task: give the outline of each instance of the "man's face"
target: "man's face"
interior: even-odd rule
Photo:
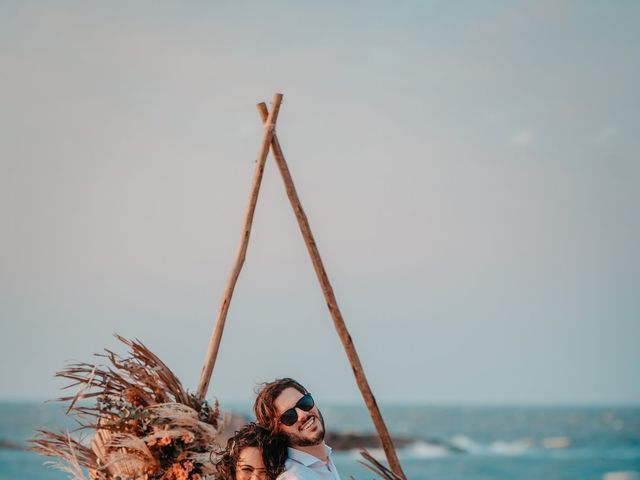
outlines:
[[[285,425],[278,420],[278,431],[283,434],[288,438],[290,446],[311,446],[320,444],[324,440],[325,428],[323,418],[316,405],[312,409],[306,412],[298,408],[295,409],[298,416],[297,420],[293,425],[289,426]],[[281,392],[274,402],[278,419],[287,410],[294,407],[303,394],[294,388],[290,387]]]

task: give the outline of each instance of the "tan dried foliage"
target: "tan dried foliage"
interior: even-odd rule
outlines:
[[[84,469],[88,471],[89,477],[95,480],[129,479],[134,480],[185,480],[202,478],[211,471],[210,461],[217,448],[215,442],[223,427],[217,402],[212,407],[184,389],[180,381],[166,365],[141,342],[115,336],[129,348],[129,355],[122,357],[110,350],[96,356],[107,360],[107,364],[73,363],[55,375],[71,381],[65,388],[77,388],[77,394],[56,399],[68,403],[67,414],[74,417],[80,425],[78,431],[92,431],[93,435],[89,443],[82,438],[74,438],[67,432],[40,431],[31,441],[30,450],[57,459],[47,463],[69,474],[72,480],[86,480]]]

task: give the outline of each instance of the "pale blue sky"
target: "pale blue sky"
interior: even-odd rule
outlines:
[[[261,131],[254,103],[285,93],[278,132],[338,299],[376,396],[383,402],[474,403],[640,403],[640,188],[640,32],[640,4],[636,2],[101,2],[0,2],[0,216],[2,223],[0,258],[0,398],[45,398],[57,396],[60,383],[51,376],[68,359],[86,360],[102,347],[116,347],[112,332],[142,339],[194,389],[223,287],[235,250]],[[250,399],[254,383],[286,375],[298,377],[324,401],[358,402],[359,397],[273,163],[268,160],[246,264],[236,290],[210,393],[224,400]]]

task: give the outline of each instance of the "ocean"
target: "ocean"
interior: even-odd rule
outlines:
[[[463,407],[441,406],[381,406],[388,428],[394,436],[411,438],[409,445],[399,450],[399,457],[407,477],[412,480],[518,480],[640,480],[640,407]],[[29,402],[0,402],[0,479],[63,480],[67,475],[42,465],[46,459],[18,448],[40,428],[48,429],[73,428],[73,422],[65,416],[60,405]],[[373,432],[373,427],[365,409],[361,407],[321,405],[328,430],[362,433]],[[358,464],[359,454],[352,452],[336,452],[334,459],[343,479],[369,480],[375,477]],[[377,457],[382,452],[372,451]]]

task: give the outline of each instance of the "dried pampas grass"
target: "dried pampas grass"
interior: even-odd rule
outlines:
[[[73,363],[55,375],[72,381],[65,388],[78,388],[76,395],[56,399],[68,403],[67,414],[73,416],[79,424],[78,431],[94,431],[91,440],[73,437],[67,432],[40,431],[31,441],[30,450],[57,459],[46,463],[69,474],[72,480],[86,480],[84,468],[92,480],[195,480],[203,478],[212,471],[211,460],[217,449],[215,441],[223,427],[217,402],[212,406],[186,391],[179,380],[161,360],[140,342],[115,336],[130,349],[128,356],[122,357],[109,350],[96,355],[107,360],[107,365],[84,363]]]

